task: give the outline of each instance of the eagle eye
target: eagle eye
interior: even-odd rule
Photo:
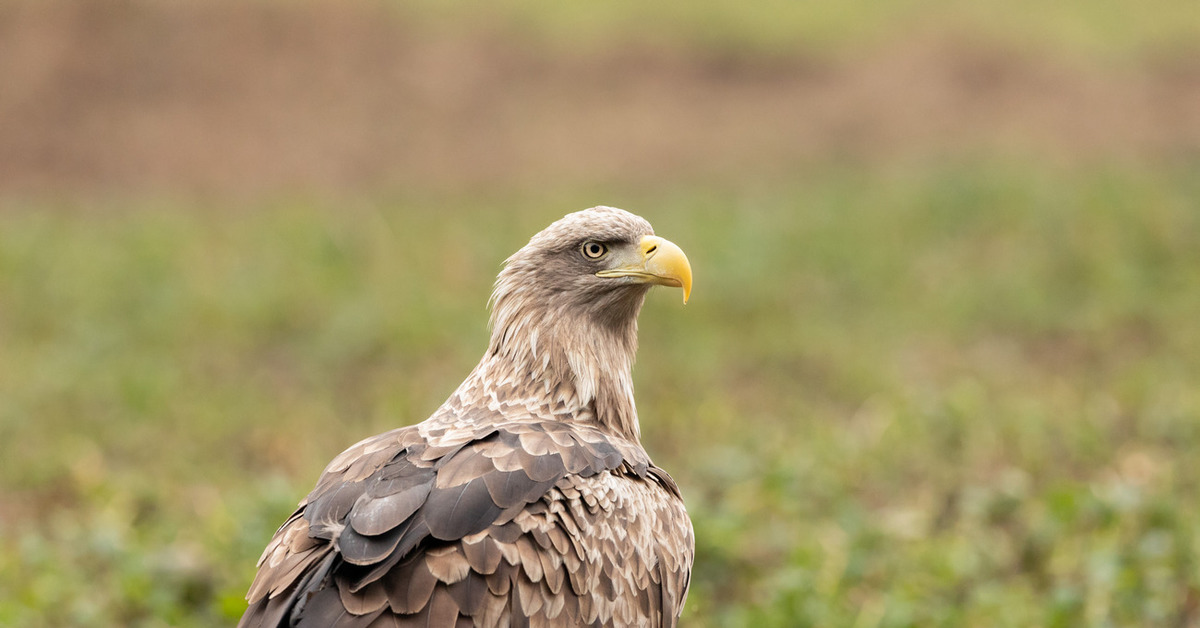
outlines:
[[[589,241],[582,244],[581,251],[585,258],[592,260],[596,260],[602,258],[608,251],[607,246],[602,243],[594,241]]]

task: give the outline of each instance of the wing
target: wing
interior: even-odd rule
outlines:
[[[610,438],[597,430],[559,423],[513,423],[462,434],[423,436],[412,426],[360,442],[330,463],[315,489],[278,531],[263,554],[241,626],[368,626],[375,622],[389,626],[509,625],[509,618],[528,618],[533,623],[606,623],[621,613],[623,596],[631,596],[636,617],[666,616],[654,625],[672,625],[685,594],[691,563],[691,530],[673,482],[650,464],[639,446]],[[662,530],[670,527],[675,549],[662,550]]]

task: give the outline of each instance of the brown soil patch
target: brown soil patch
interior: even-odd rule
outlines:
[[[786,176],[809,163],[837,160],[875,162],[998,153],[1042,155],[1054,160],[1194,158],[1200,145],[1200,60],[1178,56],[1115,67],[1037,55],[930,33],[838,58],[666,49],[645,42],[577,53],[526,42],[504,30],[424,28],[402,15],[364,4],[48,3],[0,5],[0,193],[180,192],[267,193],[291,189],[338,190],[401,186],[441,187],[642,182],[695,177],[735,180],[744,175]]]

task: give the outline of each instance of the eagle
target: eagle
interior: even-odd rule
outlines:
[[[669,474],[654,464],[641,444],[631,371],[637,347],[637,317],[651,286],[681,287],[686,304],[692,285],[690,264],[680,247],[654,233],[649,221],[624,210],[602,206],[572,213],[551,224],[505,261],[491,295],[490,342],[480,362],[443,404],[427,420],[362,440],[331,460],[314,488],[276,532],[260,558],[240,627],[359,627],[676,626],[687,596],[694,557],[694,533],[678,487]]]

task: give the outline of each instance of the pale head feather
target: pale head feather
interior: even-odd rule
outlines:
[[[636,440],[639,432],[633,399],[631,370],[637,347],[637,316],[650,286],[606,280],[595,276],[596,267],[581,255],[582,243],[590,241],[636,246],[643,236],[654,234],[649,222],[627,211],[609,207],[596,207],[566,215],[532,237],[527,245],[509,257],[497,279],[491,300],[491,341],[485,359],[491,377],[500,377],[511,387],[523,380],[537,384],[536,390],[562,390],[561,383],[569,386],[580,409],[593,408],[595,419],[620,435]]]

